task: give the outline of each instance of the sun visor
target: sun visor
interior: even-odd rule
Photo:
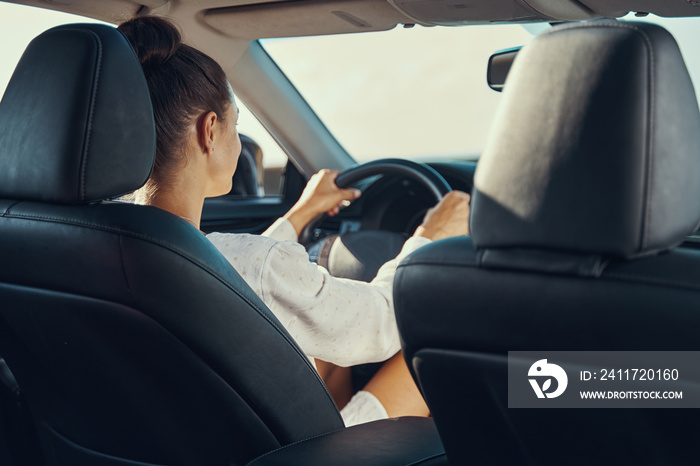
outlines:
[[[387,0],[398,9],[419,23],[434,25],[456,25],[478,23],[507,22],[560,21],[566,21],[590,19],[601,17],[577,1],[559,0],[554,2],[549,0],[402,0]]]
[[[384,0],[303,0],[282,3],[250,5],[206,10],[203,19],[206,24],[227,36],[248,39],[286,37],[349,33],[390,30],[398,25],[413,22]]]

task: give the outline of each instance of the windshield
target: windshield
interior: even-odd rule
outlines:
[[[486,81],[487,60],[494,51],[525,44],[532,35],[520,25],[490,26],[412,28],[362,34],[263,40],[262,44],[344,148],[358,161],[387,157],[398,157],[419,159],[440,158],[475,158],[482,150],[501,95],[488,87]]]
[[[387,157],[399,157],[426,161],[438,159],[471,160],[477,159],[485,145],[501,96],[486,85],[486,70],[488,58],[494,51],[526,44],[533,34],[549,28],[547,24],[519,25],[505,24],[461,27],[401,28],[383,32],[330,36],[262,40],[261,43],[343,147],[358,161]],[[624,19],[658,22],[671,31],[678,40],[692,77],[700,76],[700,54],[692,43],[699,20],[695,18],[670,19],[654,17],[636,18],[631,15]]]

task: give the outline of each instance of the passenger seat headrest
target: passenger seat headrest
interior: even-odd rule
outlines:
[[[149,93],[143,71],[131,46],[121,32],[110,26],[90,24],[74,24],[54,28],[41,34],[30,43],[15,70],[0,104],[0,198],[73,204],[96,201],[124,194],[142,186],[151,174],[155,153],[155,129]]]
[[[669,32],[653,24],[608,21],[561,25],[539,36],[521,50],[508,77],[503,98],[492,134],[476,170],[471,222],[473,241],[478,248],[530,248],[630,258],[672,248],[697,229],[700,221],[700,117],[695,92],[677,44]]]

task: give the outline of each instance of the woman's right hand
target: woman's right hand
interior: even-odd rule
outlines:
[[[468,218],[469,220],[469,194],[461,191],[451,191],[435,206],[428,210],[421,225],[415,231],[414,236],[420,236],[428,238],[432,240],[438,240],[454,236],[469,235]]]
[[[335,170],[322,169],[311,177],[298,201],[284,216],[292,225],[299,235],[305,226],[317,216],[323,213],[333,216],[339,213],[340,207],[344,203],[360,198],[361,191],[357,189],[344,189],[337,186],[335,182],[339,172]]]

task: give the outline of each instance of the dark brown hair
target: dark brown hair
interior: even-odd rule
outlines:
[[[143,68],[149,89],[154,112],[157,144],[155,164],[152,178],[157,182],[163,182],[163,175],[167,176],[182,163],[182,150],[188,129],[194,118],[213,110],[222,121],[231,103],[232,96],[224,71],[212,58],[196,49],[182,43],[180,31],[169,21],[158,17],[140,17],[122,23],[118,28],[126,37],[132,45]]]

